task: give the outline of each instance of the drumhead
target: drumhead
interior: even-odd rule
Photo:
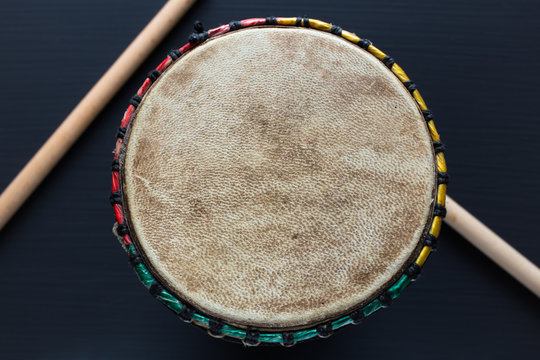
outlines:
[[[241,328],[278,331],[304,328],[327,322],[366,306],[403,275],[406,268],[421,254],[424,236],[430,232],[437,195],[437,160],[424,113],[407,87],[386,64],[362,47],[330,32],[298,27],[263,26],[250,27],[216,36],[194,47],[169,66],[145,93],[130,120],[119,155],[123,211],[130,238],[151,273],[167,291],[199,312]]]

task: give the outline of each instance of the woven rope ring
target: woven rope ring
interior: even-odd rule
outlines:
[[[151,293],[155,297],[181,318],[207,330],[210,335],[240,341],[249,346],[264,344],[278,344],[290,346],[298,342],[316,337],[328,337],[336,330],[350,324],[357,324],[365,317],[382,308],[387,306],[416,278],[436,243],[440,231],[442,220],[445,215],[445,201],[448,178],[443,145],[440,141],[431,113],[415,85],[396,62],[389,56],[374,46],[369,40],[363,39],[334,25],[318,20],[299,17],[284,18],[280,17],[248,19],[234,22],[203,32],[200,25],[198,32],[190,36],[189,42],[180,48],[171,52],[148,76],[137,92],[132,98],[123,118],[118,132],[112,170],[112,193],[110,197],[116,220],[114,231],[128,254],[131,263],[140,280]],[[122,197],[120,166],[122,149],[127,128],[134,117],[137,107],[153,82],[182,55],[210,38],[243,28],[269,25],[305,27],[334,34],[362,48],[384,64],[403,84],[414,99],[425,120],[432,140],[436,165],[436,192],[432,219],[427,231],[423,238],[423,245],[417,258],[406,267],[396,282],[379,293],[371,302],[353,312],[329,322],[313,327],[294,331],[276,332],[260,332],[256,330],[237,327],[198,311],[178,298],[158,281],[144,261],[129,235],[131,231]]]

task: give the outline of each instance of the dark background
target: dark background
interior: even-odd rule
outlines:
[[[111,231],[114,219],[108,196],[110,189],[110,166],[116,131],[129,100],[150,69],[156,66],[170,49],[184,45],[197,18],[208,28],[235,20],[252,17],[305,15],[334,23],[370,40],[397,60],[417,84],[429,106],[434,112],[437,126],[448,148],[447,159],[451,176],[450,194],[536,264],[540,264],[540,245],[536,231],[540,210],[538,139],[540,135],[539,97],[540,3],[520,0],[370,1],[275,1],[263,3],[246,0],[215,1],[200,0],[137,72],[0,234],[0,359],[135,359],[244,358],[255,356],[290,358],[418,359],[423,357],[451,359],[533,357],[540,351],[540,301],[448,227],[443,228],[439,249],[429,260],[422,275],[390,308],[376,313],[357,326],[348,327],[328,339],[300,344],[293,348],[245,348],[211,338],[195,327],[183,323],[152,297],[139,282]],[[160,7],[163,1],[123,0],[0,0],[0,188],[4,188]]]

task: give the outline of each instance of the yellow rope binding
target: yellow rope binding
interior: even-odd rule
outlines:
[[[298,25],[323,31],[330,32],[334,25],[315,19],[301,19],[300,25],[296,17],[290,18],[277,18],[278,25],[293,26]],[[394,62],[390,68],[393,74],[403,83],[410,83],[410,79],[399,65]],[[439,184],[437,187],[436,204],[444,207],[445,205],[447,184]],[[432,222],[429,233],[436,238],[439,236],[442,223],[442,216],[434,216]],[[421,251],[415,262],[418,266],[423,266],[433,248],[430,246],[424,246]],[[446,173],[447,169],[444,155],[441,151],[435,154],[437,172]],[[413,97],[421,111],[429,110],[419,91],[415,88],[411,92],[411,96]],[[387,57],[385,53],[370,43],[365,50],[381,61]],[[357,44],[363,40],[355,34],[344,30],[341,30],[339,35],[350,42]],[[441,141],[433,120],[427,122],[428,130],[433,141]]]

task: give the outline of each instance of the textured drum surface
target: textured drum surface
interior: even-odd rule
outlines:
[[[379,61],[359,47],[329,33],[299,28],[262,27],[236,31],[210,40],[184,55],[160,77],[143,99],[128,132],[123,164],[123,193],[133,239],[153,272],[169,289],[196,308],[234,324],[249,325],[258,328],[285,329],[315,324],[351,311],[369,301],[398,275],[419,250],[419,241],[431,217],[436,182],[433,150],[425,122],[413,99],[398,79]]]

